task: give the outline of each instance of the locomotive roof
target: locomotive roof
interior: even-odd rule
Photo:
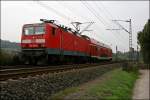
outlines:
[[[104,47],[111,49],[111,47],[110,46],[96,40],[85,35],[82,35],[77,33],[78,34],[73,34],[75,35],[83,38],[87,40],[89,40],[94,44]],[[69,28],[72,30],[68,30],[67,28],[68,33],[72,33],[71,34],[75,33],[75,31],[74,33],[72,28]],[[61,28],[64,28],[60,26],[62,25],[57,25],[53,23],[51,23],[51,25],[55,25]]]
[[[60,27],[62,29],[66,29],[67,32],[71,34],[73,34],[79,37],[81,37],[87,40],[91,40],[90,39],[88,36],[79,34],[71,28],[65,27],[66,26],[62,27],[61,25],[53,24],[55,23],[50,23],[51,26],[56,27]]]
[[[44,25],[44,23],[34,23],[30,24],[25,24],[22,26],[35,26]]]

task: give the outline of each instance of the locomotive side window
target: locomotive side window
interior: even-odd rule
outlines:
[[[54,36],[56,33],[56,28],[52,27],[52,35]]]
[[[32,27],[26,27],[28,28],[24,28],[24,34],[27,35],[33,35],[34,33],[34,28]]]

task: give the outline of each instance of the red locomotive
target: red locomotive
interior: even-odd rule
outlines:
[[[87,36],[78,34],[78,32],[74,31],[70,28],[64,27],[60,25],[55,24],[53,20],[43,20],[42,19],[43,23],[29,24],[25,24],[23,27],[21,41],[22,52],[22,56],[25,62],[32,63],[30,64],[35,64],[40,61],[45,61],[50,63],[67,62],[67,61],[72,62],[92,62],[102,60],[111,60],[112,58],[112,52],[111,48],[107,45],[99,42],[95,40],[90,38]]]

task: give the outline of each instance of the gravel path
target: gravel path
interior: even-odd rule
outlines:
[[[141,100],[150,100],[150,84],[149,86],[150,82],[150,70],[140,70],[141,75],[140,76],[135,85],[133,93],[133,100],[138,100],[136,99]]]

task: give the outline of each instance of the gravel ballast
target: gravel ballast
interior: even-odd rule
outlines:
[[[109,65],[102,65],[97,67],[81,69],[79,70],[74,70],[57,73],[52,73],[39,76],[40,75],[33,77],[23,78],[16,80],[9,80],[0,83],[1,85],[1,91],[0,96],[1,94],[1,100],[11,100],[9,99],[18,100],[48,100],[52,97],[50,96],[55,93],[68,87],[77,86],[82,83],[92,80],[110,70],[120,67],[120,64],[113,64]]]

